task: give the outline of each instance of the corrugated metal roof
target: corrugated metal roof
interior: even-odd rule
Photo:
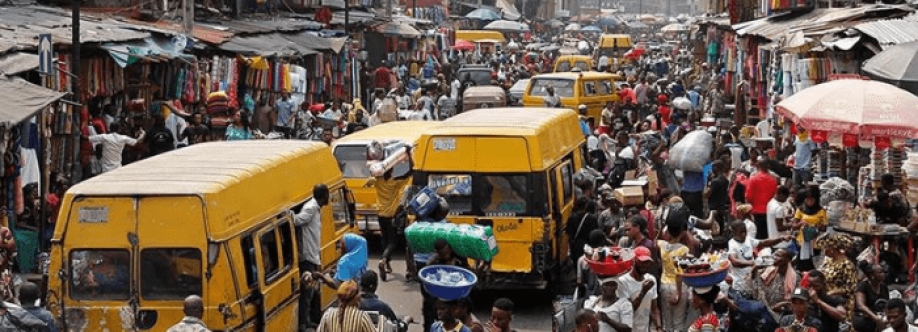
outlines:
[[[862,23],[853,27],[855,29],[874,38],[879,42],[881,47],[885,49],[889,46],[918,40],[918,21],[905,20],[900,19],[898,20],[884,20]]]
[[[183,29],[182,25],[176,22],[166,21],[149,22],[125,18],[119,19],[129,25],[132,29],[159,33],[169,35],[177,35],[182,33]],[[193,28],[192,34],[194,38],[209,44],[219,44],[227,41],[233,37],[234,33],[225,29],[222,30],[201,25],[197,23]]]
[[[788,14],[769,17],[733,25],[738,35],[751,35],[758,36],[775,41],[790,33],[801,31],[808,35],[815,35],[839,30],[867,20],[873,20],[906,15],[915,11],[911,7],[899,5],[866,5],[856,8],[839,8],[817,9],[797,16]]]
[[[694,18],[693,24],[700,25],[712,25],[726,27],[730,27],[730,18],[727,16],[703,16]]]
[[[0,54],[20,50],[36,50],[38,46],[38,34],[51,34],[53,43],[57,45],[69,45],[71,41],[71,19],[70,12],[57,8],[31,5],[29,6],[5,6],[0,11]],[[151,34],[124,28],[122,23],[113,20],[98,18],[86,15],[81,17],[81,28],[80,35],[82,43],[96,43],[126,41],[146,38]]]
[[[217,46],[221,50],[232,52],[247,56],[267,56],[296,57],[310,55],[318,53],[315,49],[308,47],[304,44],[298,43],[286,38],[284,34],[276,32],[272,33],[255,35],[245,35],[235,36],[230,40]]]

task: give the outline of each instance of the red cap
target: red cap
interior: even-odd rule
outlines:
[[[667,101],[667,96],[663,94],[659,94],[661,95],[658,95],[657,99],[659,100],[657,101],[663,102]]]
[[[647,248],[642,246],[638,246],[638,247],[634,249],[635,259],[639,260],[640,261],[652,261],[651,251]]]

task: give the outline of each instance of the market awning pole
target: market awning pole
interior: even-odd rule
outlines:
[[[75,75],[80,75],[81,69],[80,13],[80,7],[81,1],[71,1],[72,17],[72,41],[70,70]],[[80,126],[81,108],[71,106],[72,114],[72,143],[73,153],[71,163],[71,183],[78,182],[81,178],[82,169],[80,161],[80,144],[81,130]],[[81,104],[81,96],[80,81],[79,77],[71,77],[72,98],[75,103]]]

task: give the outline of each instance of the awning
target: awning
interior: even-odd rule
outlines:
[[[337,54],[340,53],[347,40],[347,37],[331,38],[327,38],[318,36],[311,32],[306,31],[292,34],[282,34],[283,37],[292,42],[297,43],[300,45],[309,45],[309,48],[318,51],[331,51]]]
[[[0,75],[14,75],[36,69],[39,67],[39,56],[36,54],[21,52],[12,53],[0,56]]]
[[[284,36],[282,33],[271,33],[251,36],[237,36],[224,43],[217,46],[221,50],[235,53],[246,56],[268,56],[295,57],[315,54],[320,53],[312,48],[307,47],[303,44],[292,41]]]
[[[119,66],[123,68],[140,60],[157,61],[163,60],[182,59],[194,62],[195,56],[183,53],[183,49],[178,45],[174,43],[171,39],[149,37],[142,40],[118,43],[111,43],[103,45],[102,48],[108,51],[111,56]]]
[[[65,93],[51,90],[31,83],[19,77],[6,76],[0,75],[0,106],[0,122],[7,123],[18,123],[30,117],[45,107],[66,95]]]
[[[860,35],[855,35],[857,36],[841,38],[831,41],[822,41],[822,45],[826,47],[833,48],[840,50],[846,51],[850,50],[860,41],[861,37]]]
[[[345,0],[322,0],[321,2],[324,7],[328,7],[336,9],[344,9],[346,8],[345,4]]]
[[[375,30],[382,34],[399,36],[413,38],[419,37],[423,34],[413,27],[407,24],[394,22],[388,22],[380,25],[375,28]]]

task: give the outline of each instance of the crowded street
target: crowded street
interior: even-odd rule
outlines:
[[[695,0],[476,0],[165,0],[89,0],[71,3],[0,0],[0,325],[0,331],[513,332],[918,332],[918,112],[918,2]]]

